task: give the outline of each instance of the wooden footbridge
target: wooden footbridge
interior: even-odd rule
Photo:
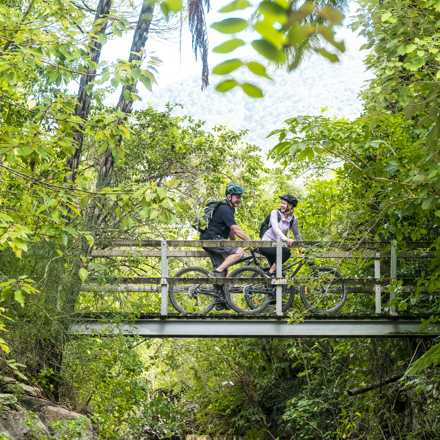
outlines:
[[[72,333],[92,335],[99,333],[113,334],[119,332],[125,335],[137,335],[156,338],[213,337],[431,337],[440,336],[440,324],[432,323],[428,326],[420,326],[426,316],[400,315],[392,304],[385,310],[382,303],[386,286],[392,302],[395,296],[393,281],[397,280],[397,259],[402,258],[434,258],[435,252],[427,251],[433,243],[425,242],[407,242],[404,250],[397,253],[397,246],[391,243],[365,242],[355,245],[344,243],[325,244],[326,251],[319,247],[323,243],[311,242],[294,243],[295,247],[303,246],[314,247],[313,256],[317,258],[334,259],[349,258],[374,259],[375,278],[344,278],[337,283],[347,285],[349,294],[375,294],[375,314],[347,315],[342,314],[326,315],[303,314],[301,319],[296,319],[292,311],[282,313],[282,287],[287,281],[282,277],[281,258],[283,242],[242,241],[114,240],[109,242],[98,242],[92,253],[92,258],[147,257],[161,258],[161,277],[130,277],[108,280],[111,284],[86,284],[82,286],[81,292],[157,292],[161,297],[160,312],[140,316],[136,321],[120,319],[117,322],[106,315],[84,315],[71,329]],[[188,285],[197,283],[214,284],[214,280],[205,278],[176,278],[168,275],[168,263],[170,258],[209,258],[209,253],[199,250],[182,250],[182,248],[207,248],[219,246],[277,247],[277,278],[265,279],[262,283],[276,285],[276,314],[256,315],[213,313],[206,315],[181,315],[169,312],[168,292],[170,286]],[[249,278],[215,278],[215,284],[245,285],[256,280]],[[416,289],[414,279],[398,279],[403,282],[399,288],[405,292]],[[385,259],[389,260],[389,277],[381,278],[381,262]],[[288,282],[304,286],[305,280],[295,280]]]

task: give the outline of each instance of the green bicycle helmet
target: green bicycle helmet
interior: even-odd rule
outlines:
[[[225,195],[226,197],[229,195],[236,195],[246,193],[239,185],[235,184],[229,184],[226,188]]]

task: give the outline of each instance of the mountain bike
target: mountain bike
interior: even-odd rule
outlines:
[[[311,312],[324,314],[335,313],[341,309],[347,300],[347,287],[341,284],[342,276],[337,270],[327,267],[313,265],[313,260],[308,254],[287,266],[283,267],[283,276],[287,281],[287,285],[282,285],[282,311],[286,312],[292,305],[296,291],[292,283],[289,287],[289,280],[293,280],[303,266],[308,266],[307,284],[300,287],[300,297],[305,307]],[[248,263],[231,273],[230,278],[255,278],[256,282],[245,286],[230,284],[225,291],[227,301],[231,308],[238,313],[253,314],[263,312],[270,304],[275,304],[276,294],[276,285],[269,285],[258,281],[266,277],[270,267],[262,268],[252,250],[251,256],[241,261],[248,260]],[[296,267],[290,274],[286,272],[293,267]],[[250,266],[251,262],[255,266]]]
[[[274,304],[276,296],[276,286],[260,282],[263,278],[267,280],[269,267],[262,267],[256,258],[255,251],[251,250],[251,256],[242,259],[237,264],[247,262],[242,266],[231,273],[230,278],[255,278],[255,282],[244,286],[231,284],[224,286],[212,284],[212,280],[208,276],[208,270],[198,267],[191,267],[185,268],[176,273],[174,277],[185,278],[206,278],[208,282],[189,285],[170,285],[169,294],[170,300],[174,308],[181,313],[207,313],[220,303],[227,303],[234,311],[239,313],[254,314],[263,312],[269,305]],[[334,313],[341,309],[347,298],[347,291],[346,286],[334,282],[343,278],[334,268],[315,266],[312,259],[306,255],[293,263],[283,268],[283,278],[293,279],[304,265],[310,266],[310,274],[306,285],[300,287],[300,296],[305,307],[313,313]],[[296,291],[293,285],[284,284],[282,288],[283,313],[287,311],[292,305]],[[290,275],[285,272],[295,266],[295,270]]]

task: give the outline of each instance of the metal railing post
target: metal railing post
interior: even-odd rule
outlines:
[[[276,276],[277,280],[282,279],[282,252],[283,242],[279,239],[276,243]],[[277,316],[283,316],[282,305],[282,285],[277,284],[276,291],[276,312]]]
[[[381,286],[379,285],[375,285],[375,312],[378,314],[382,313],[381,312]],[[381,274],[380,273],[380,258],[379,260],[380,253],[376,253],[376,257],[374,260],[375,277],[376,279],[380,278]]]
[[[396,244],[393,244],[391,248],[391,252],[390,271],[390,276],[391,280],[393,280],[397,279],[397,258],[396,254],[397,246]],[[393,315],[397,315],[396,306],[391,306],[390,309],[390,314]],[[391,301],[395,299],[395,293],[394,288],[390,293],[390,301]]]
[[[168,273],[168,269],[167,246],[167,241],[162,239],[161,244],[161,302],[161,316],[168,316],[168,285],[167,281]]]

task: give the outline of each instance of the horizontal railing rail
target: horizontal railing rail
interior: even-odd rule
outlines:
[[[180,247],[235,247],[273,247],[276,242],[270,241],[243,241],[237,240],[233,241],[229,240],[211,240],[207,241],[197,240],[167,240],[167,248]],[[337,248],[350,250],[351,249],[382,249],[393,245],[393,242],[375,242],[365,241],[353,243],[347,242],[306,241],[294,242],[291,247],[315,246]],[[137,240],[123,239],[116,239],[110,240],[100,239],[95,242],[95,248],[112,247],[123,247],[127,246],[136,247],[161,247],[162,240],[147,240],[141,239]],[[429,249],[435,242],[424,242],[403,242],[398,244],[403,248],[408,249]]]
[[[372,258],[391,258],[391,252],[371,252],[353,251],[337,252],[319,252],[313,253],[313,257],[318,258],[340,259],[351,258],[371,259]],[[104,250],[98,249],[92,251],[92,257],[140,257],[161,257],[161,250],[124,250],[118,249]],[[168,251],[167,256],[170,257],[182,258],[186,257],[195,258],[209,258],[209,253],[205,251],[189,251],[179,250],[177,251]],[[413,251],[402,251],[397,254],[397,258],[431,258],[435,257],[435,252],[429,251],[421,251],[417,252]],[[257,253],[258,258],[263,256]]]

